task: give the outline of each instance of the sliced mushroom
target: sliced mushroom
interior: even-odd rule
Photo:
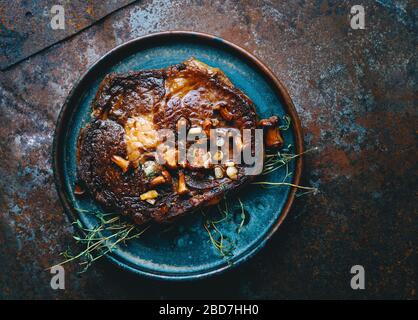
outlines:
[[[161,175],[162,176],[158,176],[152,179],[150,183],[151,186],[154,187],[159,185],[164,184],[167,182],[165,178]]]
[[[175,169],[177,166],[177,152],[175,148],[173,147],[169,147],[163,153],[163,157],[166,163],[166,166],[170,168],[171,169]]]
[[[184,172],[183,171],[179,171],[178,188],[177,193],[181,195],[187,194],[189,191],[189,190],[186,185]]]
[[[123,172],[126,172],[128,170],[129,166],[129,161],[119,156],[115,155],[114,154],[111,158],[112,161],[121,168]]]
[[[284,141],[281,135],[279,128],[276,126],[274,127],[269,127],[266,134],[265,141],[266,147],[273,148],[279,148],[283,145]]]
[[[278,124],[279,124],[279,120],[277,116],[272,116],[272,117],[265,119],[260,120],[258,124],[263,127],[266,128],[265,139],[265,143],[266,147],[271,148],[279,148],[283,145],[284,141],[279,129]]]
[[[166,170],[163,170],[161,173],[164,178],[168,184],[169,183],[173,180],[172,179],[171,174]]]
[[[278,117],[276,116],[271,116],[271,117],[264,119],[260,120],[258,123],[259,126],[265,127],[269,127],[278,125],[279,121]]]

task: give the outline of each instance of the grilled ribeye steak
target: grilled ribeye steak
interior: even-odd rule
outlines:
[[[230,161],[218,165],[215,160],[226,159],[231,161],[229,152],[201,153],[200,149],[194,150],[192,160],[181,160],[179,155],[180,143],[159,149],[164,139],[159,136],[158,129],[168,129],[174,132],[177,139],[182,129],[191,134],[208,133],[208,140],[198,139],[203,145],[211,140],[210,129],[218,129],[222,138],[223,128],[236,128],[240,133],[244,129],[253,129],[262,126],[269,128],[274,140],[275,135],[281,138],[277,128],[277,117],[258,122],[252,101],[231,83],[222,71],[208,66],[192,58],[180,64],[159,70],[150,70],[121,74],[109,74],[102,82],[92,104],[92,121],[80,131],[79,142],[78,177],[79,183],[92,197],[106,208],[131,217],[138,225],[149,221],[166,222],[202,207],[217,203],[223,197],[224,193],[238,188],[251,180],[252,176],[244,174],[245,165]],[[231,145],[243,148],[241,140],[233,140]],[[225,141],[218,137],[216,141],[221,146]],[[230,139],[229,132],[225,130],[225,139]],[[184,147],[188,148],[192,142],[188,141]]]

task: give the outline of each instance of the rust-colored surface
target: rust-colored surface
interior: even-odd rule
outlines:
[[[0,75],[0,148],[3,159],[0,165],[0,298],[320,298],[416,298],[417,240],[416,236],[417,214],[417,161],[416,30],[413,2],[363,1],[366,12],[366,30],[350,30],[348,14],[352,2],[342,1],[225,1],[215,2],[197,1],[187,4],[157,0],[136,3],[117,12],[75,36],[12,67]],[[286,85],[299,113],[305,133],[306,148],[318,146],[320,151],[305,156],[304,183],[318,186],[322,193],[298,198],[287,219],[266,247],[250,261],[222,276],[197,282],[167,283],[144,279],[117,269],[104,259],[82,276],[76,275],[77,265],[67,265],[66,290],[53,291],[50,286],[50,274],[45,268],[60,260],[58,254],[70,245],[74,248],[71,225],[63,212],[56,193],[51,170],[51,148],[56,119],[65,97],[78,78],[96,59],[118,44],[147,33],[171,29],[186,29],[212,33],[243,46],[263,60]],[[350,286],[350,267],[357,264],[363,265],[366,271],[366,289],[354,291]]]
[[[4,69],[59,41],[64,39],[80,31],[116,10],[122,8],[134,0],[92,0],[88,1],[76,0],[69,1],[61,0],[16,0],[14,1],[4,1],[0,3],[0,69]],[[58,13],[63,12],[65,23],[64,28],[57,29],[54,23],[54,30],[51,26],[51,21],[57,21]],[[57,4],[62,8],[56,8]]]

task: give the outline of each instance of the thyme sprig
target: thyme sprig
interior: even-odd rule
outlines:
[[[258,181],[251,183],[257,185],[261,185],[266,188],[272,187],[285,186],[290,186],[299,189],[306,191],[297,195],[299,197],[308,194],[313,193],[314,195],[318,193],[319,189],[315,187],[311,187],[298,185],[285,181],[292,175],[289,171],[289,163],[293,160],[306,154],[318,150],[318,147],[308,149],[301,153],[297,154],[289,153],[292,148],[292,144],[287,146],[288,147],[273,153],[266,154],[266,159],[262,173],[262,177],[269,174],[284,167],[285,167],[285,175],[281,182],[273,181]]]
[[[229,225],[234,226],[236,223],[234,217],[239,216],[240,220],[239,224],[235,230],[236,234],[240,233],[246,221],[246,213],[243,202],[237,197],[237,201],[231,204],[229,198],[225,195],[223,200],[218,204],[216,212],[208,212],[202,209],[201,211],[204,218],[203,225],[209,237],[209,239],[213,246],[218,252],[220,256],[227,260],[230,264],[230,259],[233,255],[238,240],[236,237],[233,239],[224,233],[223,229]]]
[[[291,124],[291,120],[290,116],[286,114],[282,118],[284,123],[281,125],[279,127],[280,130],[285,131],[289,129]]]
[[[94,212],[81,209],[77,209],[80,212],[94,215],[98,219],[98,224],[92,228],[84,227],[79,219],[72,224],[79,229],[81,236],[74,235],[73,237],[76,241],[84,246],[84,250],[75,255],[68,249],[61,254],[65,259],[65,260],[55,265],[62,265],[75,260],[80,260],[79,265],[84,267],[80,272],[81,274],[89,268],[91,264],[105,255],[112,252],[118,245],[122,244],[126,245],[128,241],[139,237],[151,226],[149,225],[141,229],[137,226],[118,215],[111,213]]]
[[[241,211],[240,214],[241,220],[240,224],[237,229],[237,233],[239,234],[244,225],[246,217],[245,213],[244,206],[240,198],[238,198],[238,199],[240,206]]]
[[[307,153],[318,150],[318,147],[308,149],[303,152],[298,154],[294,154],[289,152],[293,145],[288,145],[287,148],[268,154],[266,154],[265,159],[264,167],[261,175],[266,175],[271,173],[289,164],[293,160]]]
[[[261,181],[259,182],[255,182],[252,184],[261,185],[265,185],[273,187],[278,186],[289,186],[294,187],[299,189],[308,190],[315,194],[319,192],[319,189],[314,187],[301,186],[296,184],[285,182],[275,182]]]
[[[200,210],[204,218],[203,222],[203,226],[207,233],[208,233],[209,239],[213,246],[219,253],[222,257],[228,260],[228,258],[233,256],[233,251],[235,248],[235,241],[224,235],[223,231],[217,226],[224,222],[231,219],[232,215],[229,209],[228,201],[226,197],[224,197],[223,201],[217,205],[217,211],[215,215],[204,210]]]

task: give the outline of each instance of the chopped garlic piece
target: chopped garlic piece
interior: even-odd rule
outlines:
[[[235,180],[239,177],[237,175],[238,173],[238,172],[237,168],[233,167],[227,167],[226,172],[227,175],[230,179]]]
[[[143,165],[143,169],[146,176],[150,176],[154,174],[158,171],[158,166],[155,161],[146,161]]]
[[[223,178],[224,174],[224,173],[222,168],[218,166],[217,165],[214,169],[214,173],[216,178],[219,179]]]
[[[236,164],[232,161],[228,161],[224,164],[228,167],[234,167],[235,165]]]

